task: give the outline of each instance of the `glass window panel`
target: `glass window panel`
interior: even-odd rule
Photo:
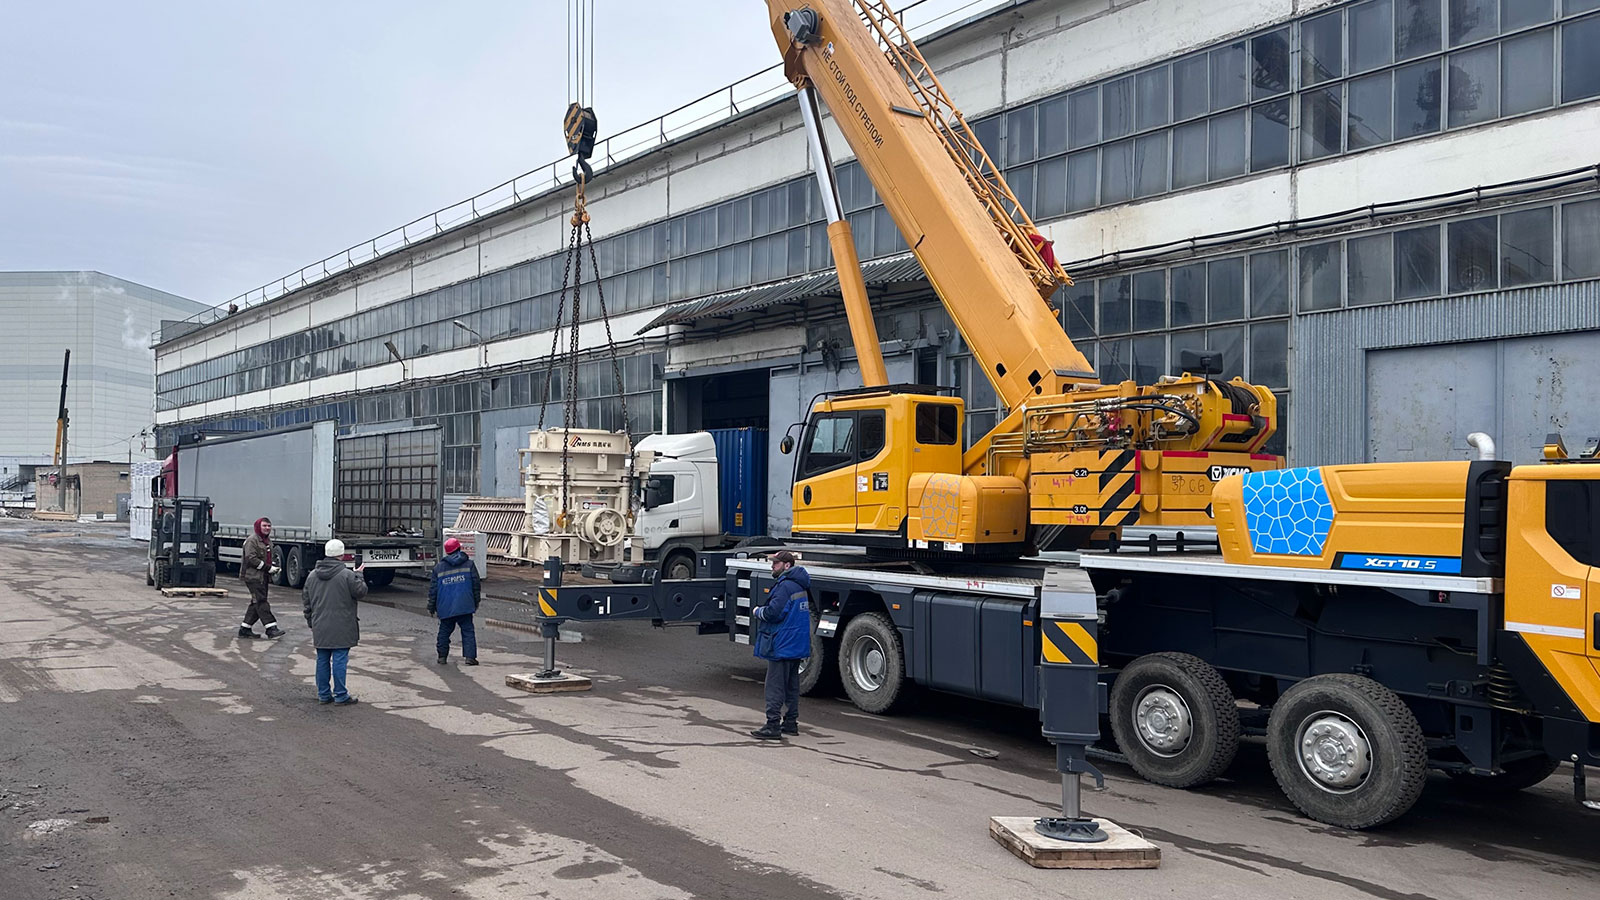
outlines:
[[[1042,157],[1062,152],[1068,149],[1068,102],[1066,97],[1059,97],[1040,103],[1038,110],[1038,155]]]
[[[1349,81],[1347,103],[1349,116],[1347,127],[1348,150],[1355,150],[1389,142],[1392,138],[1392,73],[1384,72]]]
[[[1097,204],[1098,172],[1098,150],[1088,150],[1071,154],[1067,159],[1067,198],[1069,211],[1080,211],[1094,208]]]
[[[1398,69],[1395,73],[1395,137],[1399,139],[1438,131],[1440,126],[1440,64],[1438,60],[1431,60]]]
[[[1102,132],[1104,140],[1112,140],[1129,134],[1133,129],[1133,80],[1131,76],[1115,80],[1104,86],[1102,93]]]
[[[1164,373],[1166,340],[1164,336],[1155,335],[1134,339],[1131,343],[1132,356],[1130,370],[1130,377],[1139,384],[1155,384]]]
[[[1553,0],[1501,0],[1500,15],[1502,30],[1508,32],[1526,26],[1550,21],[1553,16]]]
[[[1495,44],[1488,44],[1472,50],[1450,55],[1448,126],[1453,127],[1475,124],[1489,121],[1499,116],[1499,47]]]
[[[1169,94],[1169,70],[1166,65],[1136,74],[1136,127],[1140,130],[1164,125],[1170,123]]]
[[[1469,220],[1448,223],[1448,289],[1452,294],[1492,289],[1498,287],[1498,257],[1496,216],[1487,216]]]
[[[1062,215],[1067,211],[1067,161],[1064,156],[1038,163],[1037,172],[1036,197],[1032,209],[1034,215],[1040,220]]]
[[[1289,89],[1290,52],[1289,29],[1285,28],[1251,39],[1252,93],[1253,99],[1260,99],[1281,93]]]
[[[1001,116],[992,116],[973,124],[973,131],[985,151],[992,160],[1000,159],[999,148],[1001,129]]]
[[[1175,267],[1171,270],[1171,325],[1175,327],[1203,323],[1205,314],[1206,282],[1206,263],[1196,263],[1188,265]]]
[[[1302,160],[1312,160],[1339,153],[1342,148],[1342,134],[1344,126],[1341,105],[1342,86],[1335,86],[1310,91],[1300,94],[1301,105],[1300,124],[1301,144],[1300,155]]]
[[[1500,0],[1449,0],[1449,28],[1450,46],[1454,47],[1466,43],[1494,36],[1499,32],[1499,10]]]
[[[1254,106],[1251,110],[1251,144],[1250,165],[1251,171],[1260,171],[1288,164],[1289,156],[1288,136],[1289,100],[1285,98]]]
[[[1387,65],[1393,61],[1394,30],[1392,0],[1373,0],[1351,7],[1349,15],[1350,68],[1352,72],[1362,72]]]
[[[1200,54],[1173,63],[1173,107],[1174,119],[1178,121],[1205,114],[1209,109],[1209,96],[1208,61],[1206,55]]]
[[[1214,322],[1244,318],[1244,257],[1232,258],[1208,262],[1208,296],[1207,321]]]
[[[1252,383],[1281,388],[1287,385],[1288,321],[1253,324],[1249,328],[1250,354],[1250,371],[1249,378]]]
[[[1565,204],[1562,208],[1562,276],[1564,280],[1600,277],[1600,199]]]
[[[1393,237],[1389,233],[1374,236],[1352,239],[1346,243],[1348,275],[1348,304],[1352,306],[1386,303],[1393,301],[1394,268],[1392,258]]]
[[[1343,37],[1342,18],[1341,13],[1336,12],[1306,20],[1301,25],[1301,86],[1311,86],[1327,80],[1340,77],[1343,73]]]
[[[1342,261],[1339,241],[1323,243],[1299,247],[1299,308],[1303,310],[1322,310],[1339,308],[1341,304]]]
[[[1009,112],[1005,115],[1007,139],[1006,164],[1010,165],[1030,161],[1036,157],[1036,109],[1032,107],[1024,107]]]
[[[1568,102],[1600,95],[1600,54],[1596,48],[1600,48],[1600,17],[1591,17],[1562,26],[1562,101]]]
[[[1099,333],[1107,335],[1123,334],[1129,332],[1131,325],[1131,296],[1132,278],[1124,275],[1100,280],[1098,289],[1099,303]]]
[[[1092,87],[1074,92],[1068,96],[1069,110],[1069,148],[1074,149],[1097,144],[1100,139],[1099,87]]]
[[[1173,131],[1173,161],[1172,188],[1179,189],[1205,183],[1207,178],[1208,136],[1208,123],[1202,120],[1179,127]]]
[[[1133,276],[1133,326],[1135,331],[1144,331],[1160,329],[1166,327],[1166,276],[1165,269],[1139,273]]]
[[[1395,44],[1397,61],[1412,59],[1441,49],[1441,17],[1440,0],[1397,0],[1395,8]]]
[[[1564,0],[1563,5],[1564,13],[1569,16],[1575,15],[1579,13],[1596,9],[1600,9],[1600,0]]]
[[[1549,107],[1553,101],[1553,71],[1554,33],[1552,29],[1544,29],[1539,31],[1507,39],[1501,43],[1501,115],[1509,116]]]
[[[1246,135],[1246,110],[1239,111],[1212,117],[1209,121],[1209,179],[1215,181],[1242,174],[1247,170]]]
[[[1099,363],[1098,371],[1101,382],[1107,384],[1116,384],[1131,378],[1131,341],[1125,340],[1099,342]]]
[[[1394,262],[1396,277],[1396,298],[1401,300],[1438,295],[1440,286],[1440,243],[1438,226],[1421,227],[1394,233]]]
[[[1133,157],[1134,142],[1130,139],[1102,148],[1101,187],[1100,201],[1103,205],[1126,201],[1132,197]]]
[[[1167,191],[1168,165],[1168,132],[1162,131],[1158,133],[1138,137],[1135,143],[1134,196],[1145,197]]]
[[[1242,104],[1246,98],[1246,43],[1242,41],[1210,51],[1210,90],[1212,110],[1219,110]]]
[[[1250,275],[1251,313],[1252,317],[1287,314],[1289,310],[1289,264],[1288,249],[1256,253],[1250,256]],[[1216,321],[1219,317],[1213,316],[1211,321]]]
[[[1035,184],[1035,166],[1025,166],[1005,172],[1005,180],[1024,211],[1035,209],[1034,188]],[[885,208],[881,207],[877,210],[883,219],[889,222],[890,234],[898,234]],[[877,248],[880,254],[886,253],[885,249],[896,243],[892,239],[885,243],[881,234]]]
[[[1509,287],[1553,281],[1554,240],[1553,225],[1553,208],[1542,208],[1500,216],[1500,265],[1502,286]]]
[[[1223,328],[1211,328],[1206,331],[1206,349],[1217,351],[1222,355],[1223,372],[1218,377],[1225,380],[1244,375],[1245,336],[1246,330],[1243,325]]]
[[[1077,339],[1094,337],[1097,332],[1094,321],[1095,311],[1095,282],[1088,279],[1063,288],[1059,295],[1062,299],[1063,326],[1069,337]]]

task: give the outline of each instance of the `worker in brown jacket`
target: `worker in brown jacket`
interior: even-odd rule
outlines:
[[[279,638],[285,633],[278,627],[268,601],[268,582],[278,574],[279,568],[272,563],[271,537],[271,521],[263,516],[254,522],[254,532],[245,542],[242,553],[240,576],[252,598],[238,632],[239,639],[253,639],[258,637],[252,629],[258,620],[265,626],[265,638]]]

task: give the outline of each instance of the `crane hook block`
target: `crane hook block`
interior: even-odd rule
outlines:
[[[563,123],[564,135],[568,151],[576,156],[576,161],[573,171],[574,177],[581,183],[585,183],[592,178],[593,171],[589,163],[595,145],[597,133],[597,118],[592,108],[584,107],[577,103],[572,103],[566,112]]]

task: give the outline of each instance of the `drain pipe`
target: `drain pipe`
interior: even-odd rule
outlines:
[[[1483,432],[1473,432],[1467,436],[1466,443],[1477,450],[1479,460],[1496,460],[1495,442],[1491,436]]]

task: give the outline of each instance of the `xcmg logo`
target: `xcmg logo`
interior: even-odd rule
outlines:
[[[1214,465],[1208,468],[1207,476],[1210,481],[1214,483],[1218,482],[1228,476],[1237,474],[1242,475],[1250,473],[1252,471],[1249,467],[1243,466],[1234,466]]]

